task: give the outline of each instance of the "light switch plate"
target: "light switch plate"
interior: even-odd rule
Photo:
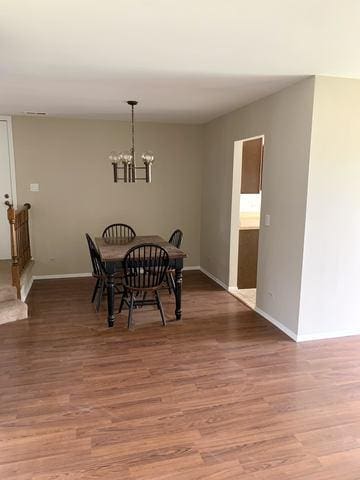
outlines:
[[[39,192],[39,184],[37,183],[32,183],[34,184],[30,184],[30,191],[33,192]]]
[[[271,223],[270,214],[266,214],[265,217],[264,221],[265,225],[266,226],[270,226]]]

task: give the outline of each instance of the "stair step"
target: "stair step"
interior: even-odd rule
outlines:
[[[0,285],[0,302],[17,299],[17,291],[15,287],[11,285]]]
[[[17,320],[26,319],[28,315],[28,309],[27,304],[17,299],[8,300],[0,302],[0,324],[16,321]]]

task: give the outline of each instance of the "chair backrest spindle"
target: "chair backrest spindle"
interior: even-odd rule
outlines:
[[[169,263],[169,256],[165,249],[158,245],[149,243],[135,246],[128,251],[124,259],[124,263],[125,283],[128,288],[141,290],[146,289],[152,289],[160,287],[162,285]]]
[[[120,223],[115,223],[117,224],[112,224],[106,227],[102,233],[102,237],[111,237],[126,238],[130,239],[135,238],[136,234],[133,228],[129,225]]]

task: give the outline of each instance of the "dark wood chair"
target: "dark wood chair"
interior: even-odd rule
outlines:
[[[180,229],[176,229],[171,235],[169,241],[169,243],[173,245],[177,248],[180,248],[183,238],[183,233]]]
[[[102,261],[99,253],[97,248],[95,244],[88,233],[85,234],[88,246],[93,269],[92,274],[96,281],[91,301],[93,304],[96,298],[96,311],[98,312],[100,308],[102,298],[105,290],[106,284],[106,278],[107,274],[105,265]],[[117,293],[123,293],[119,288],[119,279],[122,285],[122,274],[120,273],[116,275],[117,279],[116,282],[115,289]]]
[[[125,224],[119,223],[115,223],[117,224],[112,224],[106,227],[102,234],[102,237],[118,237],[131,239],[135,237],[136,235],[135,231],[134,230],[131,226]]]
[[[171,235],[169,239],[169,243],[175,246],[175,247],[180,249],[183,238],[183,233],[180,229],[176,229]],[[165,279],[170,295],[172,291],[173,291],[175,295],[175,289],[174,270],[172,269],[168,269]]]
[[[132,317],[133,309],[139,307],[146,305],[156,305],[161,314],[162,324],[166,325],[165,316],[159,294],[159,290],[162,286],[169,264],[169,256],[165,249],[158,245],[149,243],[136,246],[130,249],[125,256],[123,264],[124,268],[124,292],[120,303],[119,312],[121,312],[125,302],[129,306],[128,321],[128,328],[131,328],[133,322]],[[152,299],[146,298],[149,293],[154,294]]]

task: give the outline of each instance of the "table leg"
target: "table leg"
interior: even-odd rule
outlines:
[[[182,285],[182,268],[176,268],[175,271],[175,286],[176,306],[175,314],[176,316],[176,320],[180,320],[181,318],[182,312],[181,305]]]
[[[115,281],[114,274],[113,272],[109,272],[107,276],[107,293],[108,315],[108,324],[109,328],[114,326],[115,317],[114,313],[115,293]]]

